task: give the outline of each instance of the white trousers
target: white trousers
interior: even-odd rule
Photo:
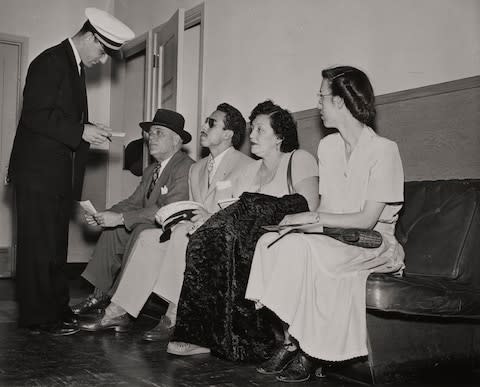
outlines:
[[[159,244],[159,238],[162,233],[162,229],[149,229],[141,232],[137,239],[122,273],[121,279],[111,301],[125,309],[132,317],[137,317],[152,292],[157,294],[166,301],[177,306],[182,286],[185,267],[185,258],[188,241],[187,233],[191,226],[190,221],[176,225],[172,232],[170,240]]]

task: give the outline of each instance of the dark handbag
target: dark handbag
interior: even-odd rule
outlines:
[[[378,248],[382,244],[383,240],[382,235],[378,231],[370,229],[350,228],[332,228],[324,227],[323,235],[326,235],[336,239],[344,243],[360,247],[367,248]],[[305,234],[309,234],[309,232],[305,232]]]
[[[292,233],[300,233],[314,235],[326,235],[347,244],[364,248],[377,248],[382,244],[383,240],[382,235],[377,231],[371,229],[349,228],[334,228],[324,227],[322,232],[310,232],[297,228],[293,228],[285,232],[267,246],[270,247],[281,239],[286,235]],[[274,231],[272,226],[263,227],[270,231]]]

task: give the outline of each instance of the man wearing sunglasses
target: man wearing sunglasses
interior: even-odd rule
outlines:
[[[145,333],[143,338],[148,341],[155,341],[167,339],[171,333],[175,322],[177,305],[183,281],[188,235],[220,209],[219,201],[232,198],[232,193],[236,192],[235,183],[243,168],[254,160],[236,150],[241,144],[245,135],[246,123],[240,112],[232,106],[222,102],[206,120],[201,129],[200,142],[202,146],[209,149],[210,155],[191,165],[189,176],[190,200],[201,203],[206,210],[197,210],[191,221],[184,221],[174,227],[169,241],[159,243],[161,230],[149,229],[141,232],[131,252],[121,275],[117,276],[119,282],[114,285],[115,291],[103,317],[96,320],[78,324],[81,329],[89,331],[112,329],[119,331],[129,330],[130,316],[137,317],[152,292],[167,301],[169,305],[166,313],[155,328]]]
[[[84,173],[90,144],[101,144],[110,137],[110,133],[105,126],[92,124],[89,120],[84,68],[106,62],[108,55],[119,51],[123,43],[133,38],[134,34],[127,26],[107,12],[93,8],[87,8],[85,12],[87,20],[79,32],[59,44],[44,51],[32,61],[28,70],[23,97],[23,106],[12,150],[9,168],[9,179],[15,186],[17,229],[17,274],[16,278],[19,319],[19,326],[29,329],[34,333],[48,333],[54,335],[67,335],[75,332],[73,316],[69,306],[69,292],[65,269],[66,265],[69,221],[72,199],[80,199]]]

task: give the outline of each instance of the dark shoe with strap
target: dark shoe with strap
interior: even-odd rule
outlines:
[[[290,383],[308,381],[315,371],[315,363],[314,359],[307,355],[303,351],[299,350],[297,354],[293,360],[280,374],[276,376],[276,379],[281,382],[292,382]]]
[[[112,318],[103,314],[92,319],[82,320],[78,322],[78,329],[86,331],[99,331],[113,329],[117,332],[126,332],[130,330],[131,326],[130,316],[126,313],[119,316],[113,317]]]
[[[174,326],[170,320],[167,316],[163,315],[161,318],[159,323],[152,329],[144,333],[142,337],[144,341],[152,341],[150,342],[169,340],[172,335],[174,330]]]
[[[71,307],[72,312],[77,315],[94,313],[99,314],[103,312],[103,311],[109,303],[109,296],[95,296],[94,294],[90,294],[86,299],[81,302],[76,304]]]
[[[283,344],[277,348],[271,357],[260,365],[256,370],[258,372],[262,374],[270,375],[279,373],[287,367],[295,357],[298,351],[295,345],[291,344]]]

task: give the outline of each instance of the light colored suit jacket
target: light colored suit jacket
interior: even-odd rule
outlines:
[[[232,147],[226,153],[218,166],[210,186],[208,183],[208,172],[207,168],[208,160],[208,156],[200,160],[191,166],[189,174],[190,200],[198,202],[204,205],[208,212],[213,213],[217,212],[220,208],[217,204],[219,200],[231,198],[233,193],[237,191],[234,186],[240,171],[246,166],[255,161],[241,152],[236,150]]]

